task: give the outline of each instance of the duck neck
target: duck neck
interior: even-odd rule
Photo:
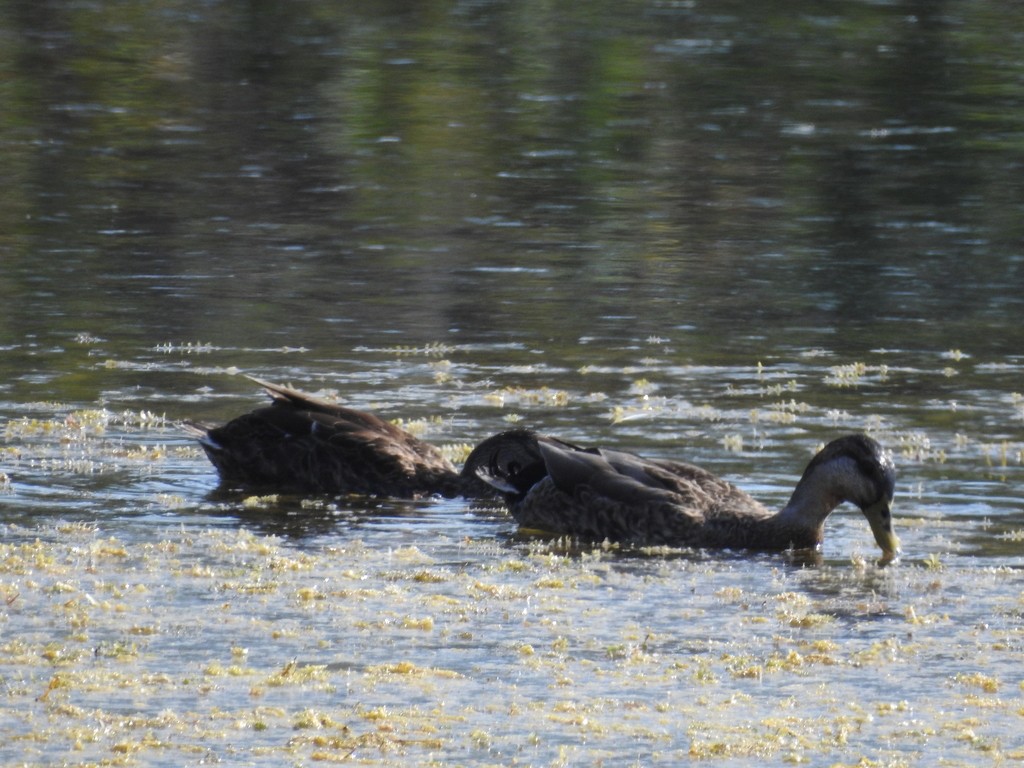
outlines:
[[[823,538],[823,529],[825,521],[841,500],[829,480],[822,472],[811,472],[802,477],[786,505],[774,518],[780,527],[793,532],[794,537],[798,531],[805,537],[812,539],[819,544]]]

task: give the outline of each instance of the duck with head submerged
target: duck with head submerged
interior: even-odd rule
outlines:
[[[266,391],[272,403],[236,418],[219,427],[190,423],[184,426],[199,442],[218,472],[223,486],[267,492],[358,494],[404,498],[417,498],[431,495],[493,497],[496,492],[474,474],[460,474],[439,449],[375,415],[317,398],[295,389],[248,377]]]
[[[841,437],[829,443],[810,461],[784,509],[773,512],[730,483],[697,466],[678,461],[646,458],[620,451],[583,448],[526,430],[511,430],[485,440],[469,455],[462,474],[475,474],[505,495],[510,511],[522,528],[598,541],[606,540],[638,544],[760,550],[818,549],[823,541],[825,520],[838,505],[847,500],[861,508],[886,559],[896,558],[901,549],[890,518],[896,474],[892,458],[874,439],[858,434]]]

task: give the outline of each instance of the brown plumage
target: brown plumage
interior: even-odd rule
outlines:
[[[185,425],[198,440],[218,472],[224,485],[263,491],[364,494],[408,498],[425,496],[494,495],[482,481],[470,476],[463,477],[437,448],[375,415],[322,400],[296,390],[253,378],[271,397],[272,403],[217,427],[193,424]]]
[[[894,492],[895,472],[891,458],[874,440],[862,435],[844,436],[830,443],[810,461],[788,504],[779,512],[772,512],[737,487],[692,464],[669,460],[652,460],[624,452],[599,449],[587,449],[524,430],[513,430],[485,440],[469,455],[463,474],[474,473],[505,494],[511,512],[521,527],[596,540],[718,548],[773,550],[816,548],[822,543],[825,518],[843,501],[855,502],[866,516],[879,546],[888,557],[899,553],[899,542],[892,529],[890,509]]]

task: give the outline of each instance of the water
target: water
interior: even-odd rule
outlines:
[[[1021,9],[974,3],[849,3],[839,6],[672,3],[375,5],[162,3],[145,6],[53,2],[2,5],[0,245],[0,409],[4,422],[0,508],[0,754],[6,764],[282,764],[358,760],[375,764],[761,764],[769,762],[984,765],[1020,760],[1024,425],[1020,155]],[[845,431],[868,430],[897,454],[896,515],[904,559],[879,569],[865,520],[849,509],[832,516],[820,559],[726,553],[588,551],[520,538],[502,511],[455,502],[231,497],[218,493],[211,466],[175,425],[184,418],[220,422],[259,404],[262,396],[238,371],[329,393],[412,426],[453,451],[517,422],[579,441],[698,461],[779,506],[816,446]]]

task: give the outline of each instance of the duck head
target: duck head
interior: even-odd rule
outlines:
[[[806,469],[794,495],[794,501],[809,487],[818,486],[826,502],[825,515],[841,502],[848,501],[858,506],[868,521],[875,539],[887,559],[900,554],[900,542],[893,529],[891,510],[894,496],[896,473],[892,455],[871,438],[861,434],[843,436],[831,442],[814,457]]]

